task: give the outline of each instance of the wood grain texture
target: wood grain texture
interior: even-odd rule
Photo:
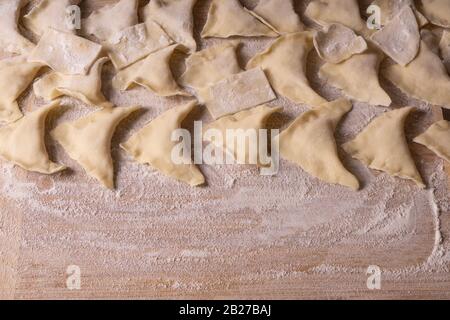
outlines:
[[[417,203],[417,221],[410,238],[404,238],[401,243],[393,245],[391,250],[375,245],[366,248],[330,240],[337,236],[330,233],[330,238],[307,246],[300,246],[298,240],[303,234],[296,224],[296,215],[285,215],[278,219],[276,205],[264,215],[252,209],[252,193],[260,192],[264,196],[269,196],[272,182],[284,189],[282,193],[296,197],[298,181],[294,179],[284,185],[276,178],[256,191],[253,185],[258,177],[247,176],[244,169],[236,174],[243,177],[232,189],[211,187],[210,190],[171,192],[173,184],[153,182],[162,189],[159,197],[151,193],[155,190],[133,185],[132,180],[149,178],[142,176],[125,177],[130,183],[123,183],[123,195],[116,201],[109,195],[103,197],[94,184],[87,183],[82,170],[66,173],[54,179],[24,172],[19,169],[6,171],[14,175],[14,180],[26,186],[23,190],[34,193],[12,199],[8,193],[0,194],[0,298],[33,299],[123,298],[152,299],[226,299],[233,298],[266,299],[381,299],[426,299],[430,298],[450,299],[450,277],[446,266],[432,270],[415,269],[427,261],[435,243],[435,227],[431,212],[421,212],[422,206]],[[373,263],[385,270],[412,268],[405,274],[388,273],[383,275],[382,290],[368,290],[366,269]],[[78,265],[82,273],[82,289],[70,291],[66,286],[66,268],[70,265]],[[199,0],[196,10],[196,30],[197,37],[206,16],[209,1]],[[440,227],[446,247],[450,236],[450,213],[441,212]],[[242,203],[234,209],[219,208],[224,198],[235,198],[237,194],[246,194]],[[84,0],[84,12],[89,12],[115,0]],[[414,152],[424,161],[435,161],[435,156],[424,148],[414,145]],[[192,206],[200,195],[213,204],[203,207]],[[153,209],[143,213],[134,211],[136,201]],[[311,204],[311,211],[326,210],[336,215],[335,208],[320,207],[316,204]],[[317,271],[317,267],[325,264],[340,266],[340,269]],[[12,180],[0,175],[0,185],[5,189]],[[33,108],[33,98],[26,97],[24,109]],[[286,176],[298,174],[298,169],[289,166]],[[442,118],[442,111],[435,107],[434,112],[436,119]],[[60,180],[56,194],[51,192],[56,179]],[[373,190],[374,198],[384,190]],[[300,13],[305,5],[297,4]],[[266,223],[279,224],[279,229]],[[355,224],[362,223],[355,215]],[[79,189],[68,184],[79,184]],[[115,160],[121,156],[115,151]]]

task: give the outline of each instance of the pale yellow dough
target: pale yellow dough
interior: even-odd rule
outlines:
[[[102,41],[107,40],[117,33],[127,28],[138,24],[138,8],[139,0],[120,0],[119,2],[113,5],[107,5],[94,12],[87,18],[82,21],[82,28],[85,34],[93,35],[98,39]]]
[[[180,128],[182,122],[196,106],[196,101],[171,109],[152,121],[146,126],[134,135],[125,143],[120,146],[135,159],[139,163],[149,165],[164,174],[175,179],[186,183],[192,186],[198,186],[205,183],[204,177],[197,167],[193,164],[175,164],[171,157],[173,149],[178,143],[172,141],[172,135],[175,130]],[[190,161],[190,159],[185,160]]]
[[[405,93],[415,98],[432,104],[441,106],[446,108],[450,108],[450,78],[444,65],[439,57],[431,51],[431,49],[422,41],[418,57],[405,67],[398,65],[390,66],[383,70],[383,75],[398,87]]]
[[[406,6],[408,6],[412,8],[416,17],[418,23],[420,27],[422,27],[429,23],[424,15],[418,11],[415,5],[414,0],[376,0],[371,4],[379,6],[381,10],[381,25],[385,25],[390,22],[393,18],[397,16],[402,9]]]
[[[281,157],[298,165],[311,175],[328,183],[339,184],[350,188],[356,191],[359,189],[359,183],[355,176],[346,169],[339,158],[337,145],[335,140],[334,133],[342,117],[352,109],[352,104],[347,100],[341,99],[332,102],[326,103],[300,115],[288,128],[280,134],[280,153]]]
[[[279,94],[284,96],[296,103],[312,105],[319,105],[327,101],[319,95],[312,89],[306,76],[306,68],[308,55],[313,48],[313,34],[310,32],[300,32],[285,35],[276,40],[273,44],[264,51],[258,54],[249,61],[247,65],[247,69],[261,67],[265,72],[274,90]]]
[[[371,36],[372,41],[385,53],[400,65],[405,66],[413,60],[417,56],[420,46],[420,42],[421,38],[417,21],[413,11],[410,6],[404,6],[404,8],[381,29]]]
[[[18,22],[20,15],[20,11],[26,1],[24,0],[0,0],[0,50],[11,53],[20,54],[27,54],[34,47],[33,43],[23,36],[21,34],[18,27]]]
[[[51,104],[40,108],[33,112],[28,114],[21,119],[7,126],[0,128],[0,156],[4,159],[26,170],[46,174],[53,174],[63,170],[67,167],[55,163],[49,160],[45,144],[45,123],[47,115],[50,111],[59,107],[60,101],[56,101]]]
[[[385,172],[392,176],[411,180],[415,181],[418,186],[425,188],[424,184],[412,157],[404,131],[405,122],[408,116],[415,108],[407,107],[385,113],[370,123],[354,140],[343,145],[344,150],[349,153],[352,157],[361,161],[366,165],[373,169]]]
[[[103,45],[107,51],[116,69],[120,70],[128,66],[145,57],[151,53],[173,44],[173,42],[160,26],[154,22],[148,20],[148,22],[136,25],[125,29],[117,33],[103,43]]]
[[[342,90],[346,96],[357,101],[364,102],[373,105],[390,106],[392,100],[380,85],[379,78],[379,70],[380,64],[383,59],[383,54],[372,50],[365,53],[352,56],[351,58],[339,64],[335,64],[327,63],[322,66],[319,73],[320,78],[328,82],[329,84]]]
[[[113,79],[113,86],[115,89],[124,91],[129,89],[136,85],[142,86],[159,96],[167,97],[171,96],[180,95],[188,96],[189,94],[180,88],[174,78],[170,66],[170,60],[175,50],[181,46],[179,45],[173,45],[153,53],[144,59],[139,61],[132,65],[120,71]]]
[[[292,0],[259,0],[257,6],[252,10],[256,15],[269,23],[277,32],[281,34],[297,32],[304,30],[304,26],[296,12],[295,12]]]
[[[86,75],[89,71],[92,65],[98,58],[102,50],[102,46],[81,37],[68,33],[62,32],[52,29],[48,29],[42,37],[38,44],[32,52],[28,59],[31,62],[38,62],[48,66],[57,72],[74,75],[75,74]]]
[[[206,24],[203,29],[201,35],[204,39],[208,37],[227,38],[233,36],[256,37],[261,36],[272,37],[276,37],[279,35],[265,24],[259,20],[240,4],[239,0],[229,0],[225,1],[221,0],[213,0],[210,7]]]
[[[425,132],[421,135],[415,138],[414,142],[421,144],[425,146],[429,149],[435,153],[440,157],[450,163],[450,121],[443,120],[434,124]]]
[[[262,105],[251,109],[239,112],[233,115],[227,116],[213,122],[204,128],[205,133],[209,130],[216,130],[221,133],[223,140],[221,141],[217,141],[210,136],[206,135],[204,136],[204,140],[214,144],[231,155],[240,164],[256,164],[261,162],[257,154],[252,154],[251,149],[260,150],[259,129],[267,129],[267,121],[274,113],[281,112],[282,108],[272,108],[266,105]],[[235,141],[229,141],[226,139],[227,135],[227,130],[243,130],[245,133],[248,130],[254,130],[257,135],[257,140],[258,146],[250,146],[248,141],[245,142],[244,150],[239,149],[239,144]],[[268,150],[269,146],[266,146],[266,150]]]
[[[24,25],[36,35],[41,36],[50,28],[65,32],[75,33],[75,30],[70,29],[67,24],[67,14],[66,9],[72,5],[78,5],[82,0],[41,0],[41,2],[28,13],[23,19]]]
[[[19,56],[16,57],[0,60],[0,122],[12,122],[18,120],[23,116],[16,101],[21,94],[26,90],[33,81],[36,75],[43,65],[39,63],[33,63],[27,62],[27,56]]]
[[[450,1],[446,0],[420,0],[422,11],[429,21],[434,24],[446,28],[450,28]]]
[[[105,57],[99,59],[92,67],[87,75],[67,75],[55,72],[51,72],[33,84],[35,96],[41,97],[47,100],[53,100],[64,95],[76,98],[91,106],[104,107],[111,107],[112,105],[104,96],[102,92],[102,67],[109,59]]]
[[[118,124],[132,113],[138,110],[140,107],[130,107],[126,108],[108,108],[99,110],[88,115],[73,122],[63,123],[51,132],[51,136],[63,147],[70,157],[79,163],[90,176],[96,179],[106,187],[112,189],[114,188],[114,175],[113,160],[111,154],[111,140]]]
[[[276,99],[276,96],[271,87],[264,72],[259,68],[255,68],[229,77],[209,87],[205,92],[205,104],[214,119],[228,115],[266,103]]]
[[[198,0],[152,0],[148,5],[144,7],[143,12],[144,21],[149,21],[151,20],[159,24],[168,35],[176,42],[189,49],[190,52],[195,52],[197,49],[197,45],[193,35],[194,24],[193,17],[193,9],[197,1]]]
[[[447,69],[448,73],[450,73],[450,31],[446,30],[445,30],[442,35],[442,36],[441,40],[439,44],[440,52],[442,56],[444,63]]]

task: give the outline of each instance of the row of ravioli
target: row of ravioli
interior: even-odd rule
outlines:
[[[194,89],[197,100],[206,106],[215,120],[207,127],[221,129],[264,129],[270,115],[281,110],[264,104],[276,99],[276,94],[284,96],[296,103],[307,104],[312,109],[301,115],[280,136],[280,156],[297,164],[310,174],[327,182],[344,185],[357,190],[360,184],[340,161],[334,135],[339,120],[351,109],[351,103],[345,99],[328,102],[311,88],[305,74],[309,52],[315,48],[325,63],[319,73],[320,77],[341,90],[347,98],[375,105],[390,106],[390,98],[380,85],[378,79],[380,64],[386,54],[397,63],[383,70],[385,77],[409,95],[420,100],[445,107],[450,105],[450,79],[445,68],[449,39],[448,31],[443,31],[441,42],[437,41],[437,32],[422,28],[430,21],[436,25],[448,27],[441,13],[450,12],[449,5],[438,1],[440,7],[419,11],[411,1],[375,1],[383,10],[383,27],[376,31],[369,30],[360,15],[358,2],[353,0],[311,1],[305,14],[324,28],[318,32],[308,31],[295,12],[292,1],[263,0],[252,10],[248,10],[236,0],[212,1],[202,37],[277,37],[266,50],[251,59],[244,71],[239,65],[236,53],[238,42],[234,40],[197,52],[193,32],[192,12],[196,1],[154,0],[142,9],[145,23],[137,23],[138,2],[123,0],[94,12],[82,24],[82,33],[94,36],[89,40],[77,35],[59,21],[61,10],[80,1],[59,1],[43,0],[24,18],[25,26],[41,37],[36,46],[25,41],[17,27],[17,16],[24,1],[13,1],[8,5],[0,4],[0,13],[12,12],[16,18],[8,34],[0,37],[6,48],[23,55],[0,61],[0,119],[9,123],[0,129],[0,156],[26,169],[50,175],[66,168],[49,160],[43,139],[46,114],[61,104],[59,100],[23,117],[16,100],[34,80],[40,69],[46,66],[53,70],[32,84],[35,95],[54,101],[65,94],[102,109],[71,123],[64,123],[51,132],[51,136],[92,176],[109,188],[114,188],[113,163],[109,148],[114,130],[119,123],[139,107],[114,108],[102,93],[102,67],[110,59],[117,71],[112,86],[121,92],[141,85],[159,96],[190,95],[182,86]],[[386,113],[374,121],[353,141],[343,146],[346,151],[372,168],[392,175],[413,180],[420,186],[424,186],[408,147],[402,127],[412,108],[404,108]],[[193,102],[171,109],[152,121],[121,146],[138,162],[149,165],[169,176],[194,186],[205,184],[204,177],[195,165],[175,165],[171,158],[171,134],[199,103]],[[415,141],[424,144],[446,160],[450,159],[449,141],[450,129],[447,122],[441,120]],[[175,49],[191,53],[186,62],[186,72],[178,79],[173,78],[170,61]],[[405,35],[400,39],[392,39],[392,33]],[[118,23],[110,24],[112,18]]]

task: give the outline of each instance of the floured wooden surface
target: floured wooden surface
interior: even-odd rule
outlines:
[[[105,95],[119,106],[141,105],[147,110],[122,123],[113,141],[113,152],[117,173],[117,191],[107,191],[87,176],[75,162],[69,159],[62,149],[49,139],[50,153],[54,160],[69,165],[72,171],[49,177],[26,172],[0,161],[0,254],[0,295],[9,298],[369,298],[450,298],[449,253],[448,235],[450,228],[448,181],[443,162],[423,147],[411,143],[414,157],[429,189],[421,190],[412,183],[373,172],[344,154],[345,164],[362,181],[363,189],[356,193],[341,187],[327,185],[309,176],[299,168],[282,160],[280,173],[275,177],[261,177],[254,167],[225,166],[217,167],[199,166],[209,182],[207,187],[194,189],[176,182],[133,162],[118,146],[151,119],[186,99],[182,98],[159,98],[140,87],[124,93],[113,92],[110,81],[114,71],[110,64],[105,67]],[[409,99],[383,80],[383,85],[398,106],[414,105],[420,109],[408,121],[408,136],[410,140],[423,131],[440,115],[429,106]],[[339,144],[350,140],[384,109],[357,103],[338,129]],[[52,117],[50,129],[62,122],[85,115],[92,109],[72,99],[63,98],[72,107]],[[317,76],[320,59],[313,53],[310,59],[310,78],[313,88],[328,99],[339,97],[339,91],[321,84]],[[308,109],[304,106],[297,106],[282,98],[269,105],[285,107],[285,112],[273,121],[284,128],[300,113]],[[239,54],[241,66],[273,40],[251,40],[245,40]],[[209,1],[200,0],[195,8],[197,39],[201,48],[224,41],[212,39],[200,42],[198,35],[204,23]],[[81,291],[66,289],[66,269],[71,264],[81,268]],[[382,271],[382,289],[378,291],[367,290],[368,265],[378,265]],[[27,112],[44,103],[29,92],[20,102]],[[190,119],[212,120],[205,110]],[[88,6],[97,5],[112,1],[86,1]],[[304,12],[304,5],[297,4],[297,11]]]

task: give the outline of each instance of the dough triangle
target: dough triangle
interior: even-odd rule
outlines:
[[[129,107],[127,108],[108,108],[99,110],[88,115],[73,122],[63,123],[51,132],[52,137],[63,147],[70,157],[76,161],[84,168],[88,175],[96,179],[106,187],[111,189],[114,188],[114,175],[113,160],[111,154],[111,140],[118,124],[132,113],[138,110],[140,107]]]
[[[418,11],[415,5],[414,0],[375,0],[371,3],[381,8],[381,25],[385,25],[391,21],[405,6],[410,6],[413,10],[416,17],[418,23],[420,27],[422,27],[429,23],[424,15]]]
[[[386,172],[392,176],[413,180],[421,187],[425,186],[413,160],[404,131],[405,122],[408,116],[415,108],[407,107],[385,113],[370,123],[368,127],[359,134],[354,140],[343,145],[344,150],[349,153],[352,157],[361,161],[366,165],[373,169]]]
[[[173,45],[153,53],[148,56],[144,59],[139,61],[132,65],[120,71],[113,79],[113,86],[115,89],[124,91],[129,89],[135,85],[139,85],[144,87],[158,95],[165,97],[178,95],[189,96],[189,94],[180,88],[174,78],[172,72],[170,65],[170,61],[175,50],[181,46],[179,45]]]
[[[33,63],[27,62],[27,56],[20,56],[7,59],[0,60],[0,88],[3,88],[0,92],[0,121],[12,122],[22,117],[22,113],[20,110],[16,100],[28,87],[31,84],[39,70],[44,66],[39,63]]]
[[[21,119],[5,127],[0,128],[0,156],[6,160],[26,170],[46,174],[52,174],[63,170],[67,167],[54,163],[49,160],[45,144],[45,125],[47,114],[60,105],[60,101],[56,101],[51,104],[40,108],[33,112],[28,114]]]
[[[28,39],[21,35],[18,26],[18,22],[20,15],[20,11],[23,6],[26,2],[23,0],[9,0],[5,1],[0,1],[0,17],[2,17],[0,20],[0,49],[10,53],[20,54],[24,54],[29,52],[34,46],[34,44],[28,40]]]
[[[142,164],[147,164],[166,175],[193,186],[198,186],[204,184],[205,180],[198,168],[193,164],[175,164],[171,157],[173,149],[178,143],[172,141],[172,135],[175,130],[180,129],[181,123],[196,106],[196,101],[171,109],[152,121],[146,126],[134,135],[125,143],[121,145],[136,161]]]
[[[206,24],[201,34],[203,38],[211,37],[226,38],[233,36],[258,37],[258,36],[275,37],[279,35],[266,25],[261,22],[240,4],[239,0],[229,0],[225,1],[221,0],[213,0],[210,7]]]
[[[438,26],[446,28],[450,28],[450,1],[446,0],[420,0],[422,11],[431,23]]]
[[[352,104],[347,100],[342,99],[326,103],[307,112],[301,115],[295,120],[291,126],[280,134],[280,153],[281,157],[298,165],[311,175],[328,183],[339,184],[355,190],[359,190],[359,183],[355,176],[346,169],[339,158],[338,151],[334,135],[335,130],[342,117],[352,109]]]
[[[204,137],[205,141],[212,143],[226,151],[233,156],[235,160],[238,160],[240,164],[255,164],[260,163],[260,159],[258,159],[258,151],[260,142],[258,137],[260,129],[267,129],[267,120],[275,113],[280,112],[283,108],[272,108],[266,105],[262,105],[257,107],[237,113],[233,115],[227,116],[217,120],[205,127],[205,132],[209,130],[218,130],[221,134],[223,138],[222,144],[209,137]],[[258,146],[250,146],[248,140],[246,143],[243,150],[239,149],[236,141],[227,141],[227,130],[242,130],[245,132],[248,130],[255,130]],[[250,151],[252,147],[256,153]]]
[[[326,81],[331,85],[340,89],[350,98],[373,105],[389,106],[393,101],[380,85],[379,80],[379,67],[384,55],[374,51],[369,52],[352,56],[351,58],[339,64],[335,64],[327,63],[322,66],[319,72],[320,78]]]
[[[439,57],[431,51],[431,50],[422,40],[420,50],[418,56],[409,64],[405,67],[398,65],[390,66],[383,70],[383,75],[395,85],[401,89],[405,93],[412,97],[432,104],[441,106],[445,108],[450,108],[450,78],[444,65]]]
[[[450,121],[442,120],[432,125],[426,132],[419,136],[414,139],[414,142],[421,144],[425,146],[436,154],[443,159],[450,162]]]
[[[138,24],[138,0],[120,0],[119,2],[113,5],[107,5],[94,12],[87,18],[82,21],[82,27],[85,34],[93,35],[98,39],[104,41],[110,38],[115,34],[124,29]],[[112,20],[115,23],[111,23]]]
[[[269,23],[277,32],[281,34],[297,32],[304,30],[304,26],[299,17],[297,13],[295,12],[292,0],[259,0],[258,4],[252,11],[258,16]]]
[[[274,90],[281,95],[285,96],[294,102],[299,103],[313,105],[319,105],[328,102],[320,96],[310,87],[309,82],[306,76],[306,68],[308,55],[313,47],[312,33],[308,32],[300,32],[285,35],[277,39],[271,46],[261,53],[258,54],[249,61],[247,65],[247,70],[260,67],[264,70]]]
[[[102,92],[102,66],[110,59],[106,58],[100,58],[91,68],[87,75],[67,75],[56,72],[52,72],[46,75],[38,81],[34,83],[34,94],[47,100],[52,100],[65,95],[76,98],[91,106],[104,107],[112,107],[111,103],[107,101]]]
[[[198,0],[157,0],[155,1],[151,1],[148,5],[144,7],[143,12],[144,21],[152,20],[160,25],[169,36],[176,42],[189,49],[190,52],[195,52],[197,49],[197,45],[193,35],[194,26],[193,15],[193,8],[197,1]]]

